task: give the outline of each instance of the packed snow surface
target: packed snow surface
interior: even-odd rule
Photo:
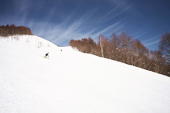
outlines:
[[[11,36],[7,38],[0,37],[0,113],[170,113],[170,78],[165,76],[115,61],[99,57],[89,54],[82,53],[70,47],[59,47],[46,40],[43,39],[37,36],[29,36]],[[45,53],[49,52],[49,59],[44,58]]]

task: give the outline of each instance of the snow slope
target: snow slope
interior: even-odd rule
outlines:
[[[162,75],[131,66],[122,63],[88,54],[81,53],[69,47],[58,47],[48,41],[36,36],[29,36],[13,36],[6,39],[0,37],[0,113],[170,113],[170,78]],[[46,52],[49,52],[49,60],[43,57]]]

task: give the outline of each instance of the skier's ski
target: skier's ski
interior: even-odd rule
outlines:
[[[44,58],[49,59],[49,57],[45,56],[44,57]]]

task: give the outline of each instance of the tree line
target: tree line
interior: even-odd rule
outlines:
[[[13,24],[11,25],[7,24],[6,26],[2,25],[1,27],[0,25],[0,36],[4,36],[4,37],[12,35],[33,35],[33,34],[30,29],[31,28],[29,28],[22,26],[16,26]]]
[[[121,62],[138,67],[151,71],[169,76],[170,76],[170,33],[168,34],[167,32],[166,34],[162,36],[159,46],[159,50],[155,51],[149,51],[138,39],[134,39],[131,37],[126,34],[128,33],[122,32],[120,35],[112,34],[111,38],[106,38],[105,36],[101,35],[99,36],[97,44],[92,38],[84,38],[80,40],[73,40],[73,38],[70,42],[70,46],[77,49],[82,52],[87,53],[93,54],[102,57],[107,58]],[[169,43],[168,41],[169,39]]]

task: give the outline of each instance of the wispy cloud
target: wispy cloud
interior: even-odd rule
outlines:
[[[150,32],[150,30],[148,29],[144,29],[146,30],[142,30],[136,33],[135,33],[133,38],[137,39],[142,38],[140,37]]]
[[[110,31],[114,32],[111,30],[117,31],[121,29],[122,29],[123,25],[119,22],[116,22],[111,25],[106,27],[103,29],[100,28],[102,30],[98,31],[99,28],[98,27],[92,26],[88,26],[87,24],[89,21],[89,18],[95,14],[95,10],[93,13],[90,13],[88,12],[81,16],[80,18],[73,21],[71,15],[69,19],[68,18],[61,23],[56,26],[53,26],[52,24],[44,22],[40,22],[34,23],[34,26],[38,26],[41,25],[41,27],[37,27],[40,29],[36,29],[36,33],[40,36],[45,36],[42,38],[45,38],[57,44],[62,44],[67,41],[71,41],[69,40],[74,39],[86,38],[91,37],[95,39],[96,38],[101,34],[105,34],[109,31]],[[69,22],[69,21],[72,21],[71,25]],[[87,29],[89,30],[84,31],[82,30]],[[93,23],[94,20],[90,20]]]
[[[101,34],[105,34],[109,33],[111,35],[109,31],[113,32],[117,32],[121,30],[123,28],[123,24],[119,21],[114,23],[109,26],[104,27],[100,26],[100,29],[102,29],[98,31],[99,28],[95,26],[88,26],[89,21],[93,21],[90,23],[92,23],[96,20],[89,20],[95,13],[95,11],[90,13],[88,12],[86,13],[79,18],[75,20],[72,20],[72,15],[69,15],[62,23],[58,24],[55,27],[52,23],[46,22],[32,22],[32,21],[27,23],[27,24],[31,24],[27,26],[29,26],[31,25],[33,29],[35,31],[36,35],[41,36],[46,39],[49,40],[58,45],[68,45],[69,41],[72,39],[76,39],[92,37],[94,39],[99,38],[97,37]],[[86,29],[86,31],[83,30]],[[70,22],[71,20],[71,24]]]
[[[113,9],[107,12],[105,13],[107,14],[101,15],[100,14],[100,18],[95,22],[97,23],[98,22],[102,23],[107,22],[112,20],[118,16],[124,13],[124,12],[128,12],[129,9],[132,8],[133,4],[128,4],[124,5],[124,1],[123,3],[121,2],[118,3],[117,1],[115,4],[115,1],[113,6],[114,8]]]
[[[30,0],[13,0],[14,6],[15,17],[19,17],[24,19],[20,19],[23,20],[27,17],[28,13],[28,11],[31,9],[32,3],[34,1]]]
[[[142,41],[143,44],[147,47],[154,45],[159,43],[160,40],[159,39],[160,36],[158,35],[156,36],[152,37],[154,38],[149,38]]]
[[[112,19],[121,14],[128,10],[132,5],[130,5],[128,6],[121,11],[116,14],[113,16],[112,16],[111,20]]]
[[[147,47],[155,44],[157,44],[159,43],[159,40],[158,40],[151,42],[143,44]]]
[[[99,31],[92,35],[92,37],[96,38],[97,37],[101,34],[103,34],[109,30],[113,29],[116,30],[120,28],[118,26],[121,24],[118,22],[116,23],[115,23],[109,26],[104,29],[103,29],[100,31]]]
[[[36,22],[35,21],[34,26],[40,26],[42,27],[37,27],[40,29],[36,29],[36,33],[40,36],[45,36],[42,38],[45,38],[53,42],[54,43],[58,44],[62,44],[66,41],[73,39],[78,39],[84,37],[89,37],[94,31],[95,30],[90,30],[85,33],[86,32],[82,32],[82,29],[89,26],[84,25],[87,23],[89,18],[95,13],[93,12],[88,12],[86,13],[79,18],[75,20],[72,20],[72,16],[74,15],[69,15],[68,18],[65,19],[62,23],[58,24],[55,26],[52,24],[48,22]]]
[[[27,12],[29,9],[30,6],[31,8],[32,0],[13,0],[15,10],[16,10],[18,14],[22,14]]]
[[[102,17],[105,18],[111,14],[115,11],[121,6],[119,5],[117,6],[110,11],[106,14]]]

